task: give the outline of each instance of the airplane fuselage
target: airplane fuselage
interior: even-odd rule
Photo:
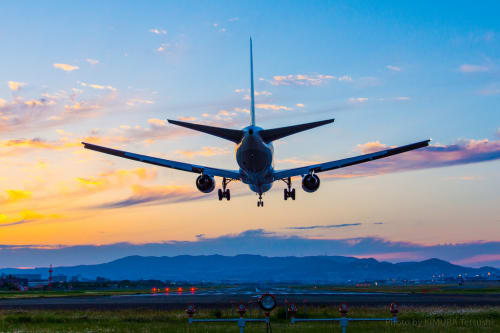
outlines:
[[[236,147],[235,153],[237,162],[240,168],[240,173],[242,182],[249,185],[250,189],[256,193],[261,194],[271,189],[273,181],[274,161],[274,148],[272,143],[265,143],[259,134],[261,128],[256,126],[251,125],[243,129],[244,135],[241,141]]]

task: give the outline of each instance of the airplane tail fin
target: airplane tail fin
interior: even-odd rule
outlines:
[[[334,119],[325,120],[297,125],[278,128],[272,129],[263,130],[259,131],[259,133],[263,140],[267,143],[269,143],[275,140],[307,130],[334,122]]]
[[[242,130],[239,130],[223,128],[210,126],[191,123],[174,120],[168,120],[169,123],[187,128],[198,131],[225,139],[233,142],[237,144],[241,142],[244,134]]]
[[[251,114],[251,125],[255,127],[255,106],[254,91],[254,87],[253,66],[253,58],[252,43],[252,39],[250,36],[250,69],[251,83],[250,88],[251,108],[250,112]]]

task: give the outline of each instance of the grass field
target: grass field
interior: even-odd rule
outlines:
[[[239,332],[235,323],[213,324],[194,323],[188,326],[186,314],[182,311],[137,310],[101,310],[75,311],[65,310],[51,311],[39,310],[21,311],[0,309],[0,332],[187,332],[191,333],[204,332]],[[401,312],[398,317],[399,323],[395,325],[388,323],[350,323],[347,332],[420,332],[424,333],[439,332],[500,332],[500,307],[401,307]],[[279,308],[272,312],[271,320],[273,332],[341,332],[338,323],[298,323],[291,325],[285,317],[286,313],[284,308]],[[390,317],[387,307],[358,307],[350,309],[348,317]],[[308,307],[306,313],[298,311],[297,318],[306,317],[310,318],[331,317],[339,317],[337,307]],[[197,311],[195,318],[213,318],[217,316],[224,318],[232,318],[232,310],[213,309]],[[265,323],[249,323],[244,332],[265,332]],[[253,309],[252,317],[258,316],[263,317],[259,310]]]
[[[62,290],[60,291],[56,290],[52,291],[25,291],[21,292],[17,291],[0,291],[0,299],[17,298],[38,298],[61,297],[71,297],[94,296],[101,296],[122,295],[143,294],[148,293],[152,293],[150,289],[146,290],[105,290],[101,291],[97,290],[86,290],[66,291]]]

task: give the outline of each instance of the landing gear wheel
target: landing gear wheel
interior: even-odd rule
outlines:
[[[231,197],[230,191],[231,190],[227,189],[227,184],[231,182],[233,180],[231,179],[223,178],[222,187],[222,189],[218,189],[218,195],[219,201],[223,200],[225,198],[229,201]]]
[[[288,186],[286,187],[288,188],[284,189],[284,200],[286,200],[289,198],[291,198],[293,200],[295,200],[295,189],[292,189],[291,187],[292,183],[291,181],[291,177],[286,178],[280,179]]]

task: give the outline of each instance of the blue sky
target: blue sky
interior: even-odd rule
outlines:
[[[47,3],[13,1],[3,4],[0,26],[1,63],[0,102],[0,154],[4,162],[0,169],[0,245],[95,245],[121,242],[142,243],[189,240],[195,242],[197,233],[216,238],[258,228],[282,235],[340,240],[363,236],[430,246],[445,243],[497,242],[500,231],[499,189],[500,127],[500,41],[499,4],[493,1],[441,3],[429,2],[315,2],[295,1],[213,2],[55,1]],[[78,143],[83,140],[160,157],[226,168],[236,168],[232,143],[165,125],[167,118],[238,128],[248,125],[249,37],[253,36],[258,125],[268,128],[336,117],[335,124],[276,142],[276,168],[288,168],[307,163],[333,160],[392,145],[402,145],[432,137],[432,148],[378,163],[324,175],[321,189],[312,195],[299,191],[297,202],[282,202],[280,183],[266,197],[266,210],[255,211],[255,198],[242,184],[234,184],[232,202],[220,204],[213,196],[203,197],[195,191],[193,175],[144,165],[83,150]],[[295,227],[363,223],[356,228],[289,229]],[[115,205],[131,198],[143,200],[136,206]],[[500,260],[498,250],[490,250],[488,260]]]

